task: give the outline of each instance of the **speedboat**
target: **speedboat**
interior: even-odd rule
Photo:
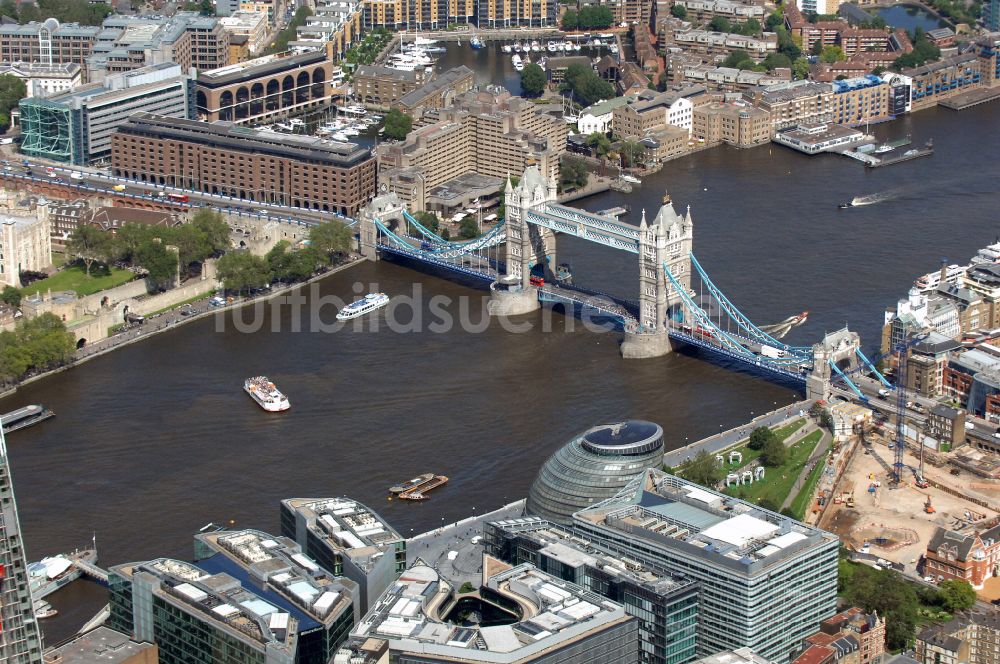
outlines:
[[[480,49],[484,48],[484,43],[479,36],[473,36],[470,41],[471,48],[476,49]]]
[[[557,44],[553,41],[549,41],[547,45],[547,50],[554,53],[557,49]]]
[[[853,202],[848,202],[846,203],[842,203],[838,205],[839,210],[840,209],[845,209],[850,208],[854,206]]]
[[[506,44],[502,46],[502,52],[505,53],[511,53],[512,49],[512,45]]]

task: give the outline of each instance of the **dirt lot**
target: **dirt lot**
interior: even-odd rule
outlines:
[[[849,510],[843,505],[832,505],[824,517],[822,526],[838,535],[846,545],[859,550],[865,541],[870,544],[870,553],[906,565],[908,573],[913,573],[917,563],[926,549],[927,543],[938,526],[956,530],[968,525],[966,511],[971,517],[996,516],[995,512],[934,488],[920,489],[913,485],[913,476],[908,470],[902,487],[891,489],[883,468],[874,457],[859,450],[845,474],[841,488],[853,483],[855,508]],[[989,497],[994,488],[992,484],[965,472],[958,477],[950,475],[949,467],[937,468],[927,465],[924,470],[928,479],[961,490],[971,490],[982,497]],[[877,443],[874,450],[888,463],[892,463],[892,451]],[[936,513],[926,514],[924,508],[929,495]],[[905,462],[917,468],[919,461],[908,453]],[[872,494],[867,489],[874,482],[881,482],[881,486]],[[996,495],[1000,497],[1000,483],[996,483]]]

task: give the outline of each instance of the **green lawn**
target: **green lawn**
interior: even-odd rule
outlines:
[[[728,463],[729,451],[726,451],[723,455],[726,461],[724,465],[727,472],[733,470],[743,467],[760,456],[761,451],[749,449],[745,439],[739,447],[732,448],[732,451],[737,451],[742,454],[743,460],[741,463],[736,463],[731,465]],[[775,435],[783,442],[806,424],[805,419],[798,419],[782,427],[774,429]]]
[[[791,490],[807,460],[822,437],[822,432],[817,430],[809,434],[801,441],[789,448],[785,464],[776,468],[767,467],[762,481],[739,487],[731,487],[725,490],[727,494],[755,503],[760,502],[763,498],[767,497],[777,505],[781,505]]]
[[[132,280],[135,276],[132,272],[112,267],[105,269],[95,264],[91,271],[91,276],[87,276],[84,265],[76,264],[62,270],[45,279],[32,283],[23,289],[24,296],[47,292],[50,288],[52,292],[71,290],[76,292],[78,296],[85,296],[123,284]]]
[[[828,465],[825,463],[818,463],[810,473],[805,483],[791,503],[790,508],[792,513],[797,520],[802,520],[811,503],[812,496],[824,469]]]

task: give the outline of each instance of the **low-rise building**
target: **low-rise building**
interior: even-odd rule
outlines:
[[[861,141],[864,137],[863,132],[841,125],[829,123],[805,123],[792,127],[786,128],[775,132],[773,141],[809,155],[838,149]]]
[[[692,116],[694,105],[691,99],[704,94],[705,90],[700,86],[691,86],[677,91],[658,92],[647,90],[627,98],[625,103],[615,107],[612,112],[612,130],[615,136],[621,138],[640,138],[666,124],[692,131]]]
[[[281,534],[298,542],[308,556],[333,575],[346,577],[358,586],[357,606],[359,616],[367,612],[384,592],[393,585],[406,566],[406,541],[376,513],[358,502],[344,498],[312,499],[293,498],[281,500]]]
[[[388,108],[399,101],[403,96],[420,88],[425,83],[426,75],[422,68],[418,68],[412,71],[405,71],[384,66],[368,65],[359,65],[356,70],[353,77],[354,94],[358,101],[365,104]]]
[[[57,94],[71,90],[82,83],[82,67],[72,62],[57,64],[29,63],[16,62],[0,64],[0,75],[11,75],[24,80],[26,87],[26,98]]]
[[[685,664],[695,657],[697,652],[697,584],[693,581],[654,571],[634,561],[602,551],[593,543],[539,517],[524,517],[516,519],[487,523],[482,530],[486,553],[514,565],[530,563],[542,571],[585,588],[624,605],[626,612],[639,620],[640,650],[643,654],[640,660],[643,664]]]
[[[579,133],[585,136],[595,133],[607,134],[612,131],[613,113],[614,109],[628,102],[627,97],[616,97],[610,100],[602,101],[581,110],[577,124]]]
[[[713,102],[694,106],[692,113],[692,137],[707,143],[724,143],[739,147],[750,147],[768,142],[772,135],[772,121],[769,113],[744,103],[733,103]]]
[[[105,162],[111,157],[111,138],[116,129],[134,113],[148,112],[169,117],[187,118],[193,110],[190,106],[189,79],[176,64],[166,63],[107,77],[103,83],[92,83],[67,92],[46,97],[25,99],[20,102],[22,139],[21,152],[30,156],[77,165]]]
[[[868,75],[860,77],[832,82],[833,94],[830,99],[832,119],[834,123],[849,126],[855,126],[883,120],[889,118],[889,99],[890,87],[888,83],[877,76]]]
[[[940,101],[981,85],[983,78],[980,68],[980,57],[973,52],[946,58],[915,68],[903,70],[902,74],[910,80],[912,107],[914,112],[935,105]]]
[[[235,196],[243,199],[303,207],[352,216],[375,194],[376,161],[370,150],[353,143],[340,143],[311,137],[248,129],[225,122],[202,122],[141,113],[131,116],[114,134],[111,153],[112,172],[118,177],[209,193]]]
[[[836,638],[848,636],[854,639],[858,643],[856,664],[871,664],[881,662],[886,648],[886,619],[876,612],[868,613],[857,607],[851,607],[824,621],[820,625],[819,634]],[[837,661],[843,661],[842,657]]]
[[[517,607],[496,609],[507,614],[504,624],[485,626],[455,624],[443,613],[456,589],[434,569],[418,559],[378,601],[352,632],[352,646],[340,661],[353,661],[354,650],[374,641],[384,641],[389,661],[405,664],[448,662],[459,664],[554,664],[571,660],[579,664],[605,664],[609,662],[636,663],[638,656],[638,623],[621,605],[576,585],[543,572],[529,564],[512,566],[486,555],[483,562],[483,582],[478,594],[487,599],[491,607]]]
[[[106,664],[158,664],[158,649],[154,643],[137,641],[125,635],[102,625],[44,652],[42,659],[43,664],[92,664],[97,661]]]
[[[964,410],[952,408],[942,404],[936,404],[928,410],[926,423],[927,427],[927,433],[941,443],[951,446],[956,446],[964,442],[966,435],[965,423],[966,419]]]
[[[968,581],[975,589],[982,589],[986,580],[994,576],[1000,559],[1000,526],[995,526],[981,533],[961,533],[938,527],[928,543],[925,555],[924,570],[925,575],[934,577],[939,581],[953,579]]]
[[[915,646],[915,659],[921,664],[997,664],[1000,647],[1000,618],[995,611],[977,611],[960,615],[948,623],[927,626],[917,634]]]
[[[751,2],[742,2],[731,0],[675,0],[673,4],[683,7],[686,11],[687,18],[703,23],[709,21],[717,16],[742,22],[753,18],[763,23],[766,10],[762,4]]]
[[[420,113],[426,109],[435,109],[449,107],[459,95],[472,90],[475,83],[474,72],[466,66],[462,65],[444,72],[428,83],[401,96],[394,104],[390,104],[405,113],[412,115]]]
[[[16,287],[21,287],[20,273],[27,271],[42,271],[52,266],[51,242],[51,228],[47,213],[37,208],[36,213],[27,215],[0,213],[0,283]]]
[[[667,42],[661,48],[679,47],[689,53],[695,53],[703,55],[727,55],[736,50],[745,51],[753,60],[762,61],[767,55],[777,52],[777,34],[766,32],[761,37],[736,34],[713,32],[708,30],[696,29],[688,27],[666,32]]]
[[[774,129],[780,129],[805,123],[830,122],[833,118],[833,87],[826,83],[818,83],[806,80],[798,80],[775,85],[754,87],[744,91],[743,95],[746,100],[758,108],[769,113]]]

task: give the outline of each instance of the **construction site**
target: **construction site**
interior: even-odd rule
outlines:
[[[829,489],[828,502],[820,518],[820,527],[838,535],[848,549],[902,566],[897,568],[914,575],[922,573],[921,559],[931,538],[938,527],[961,532],[982,530],[995,524],[1000,505],[1000,481],[985,479],[947,464],[947,456],[925,451],[922,467],[919,452],[908,444],[904,452],[901,482],[894,482],[894,465],[896,449],[894,432],[869,424],[861,428],[849,446],[850,454],[838,483]]]

